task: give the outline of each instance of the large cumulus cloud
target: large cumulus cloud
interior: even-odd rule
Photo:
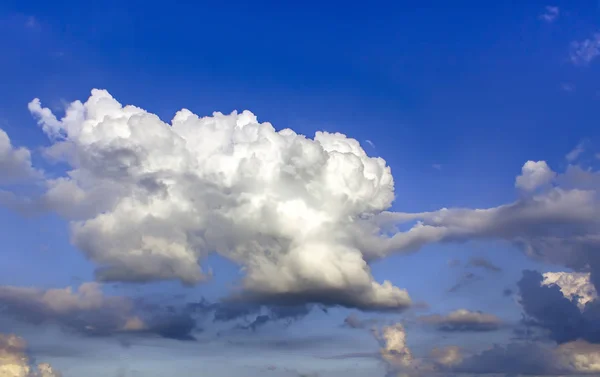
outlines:
[[[515,245],[532,257],[586,272],[600,266],[597,250],[600,243],[600,222],[598,196],[600,173],[573,165],[559,175],[543,161],[528,161],[514,183],[521,192],[516,202],[485,209],[454,208],[422,213],[387,212],[394,198],[394,182],[390,169],[381,158],[370,158],[356,141],[338,133],[317,132],[312,140],[287,129],[277,131],[270,123],[261,123],[248,111],[226,115],[218,113],[202,118],[185,109],[178,112],[168,125],[155,115],[134,106],[123,106],[104,90],[94,90],[87,102],[74,101],[60,120],[36,98],[28,106],[52,142],[46,154],[71,166],[66,174],[47,181],[47,192],[34,203],[45,209],[52,209],[71,219],[72,242],[98,265],[97,278],[104,281],[144,281],[174,279],[193,285],[211,275],[200,267],[205,256],[214,251],[238,264],[243,271],[243,282],[231,298],[253,302],[297,305],[312,302],[371,310],[400,309],[410,305],[408,293],[386,281],[381,283],[373,279],[368,262],[393,254],[414,251],[429,243],[465,241],[476,239],[501,239]],[[399,230],[408,223],[416,223],[408,231]]]
[[[315,302],[368,309],[402,309],[410,304],[408,293],[388,282],[376,283],[355,237],[356,233],[376,232],[365,219],[388,208],[394,198],[394,184],[390,169],[382,158],[369,158],[356,140],[337,133],[317,132],[313,140],[287,129],[277,131],[270,123],[261,123],[248,111],[226,115],[218,113],[202,118],[185,109],[178,112],[169,124],[136,106],[123,106],[105,90],[94,90],[86,102],[72,102],[60,120],[36,98],[28,107],[53,143],[45,154],[67,163],[71,168],[66,175],[47,181],[48,190],[40,202],[41,207],[53,209],[72,220],[72,242],[98,265],[97,278],[104,281],[143,281],[177,279],[187,284],[197,283],[211,275],[200,268],[201,260],[210,252],[216,252],[240,265],[244,272],[243,286],[237,297],[256,302]]]

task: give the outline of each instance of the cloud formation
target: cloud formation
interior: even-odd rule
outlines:
[[[244,273],[243,282],[230,298],[247,304],[294,306],[312,303],[343,306],[367,310],[401,310],[412,304],[408,293],[386,281],[379,283],[373,277],[368,263],[395,253],[408,253],[435,242],[458,242],[479,239],[499,239],[514,244],[531,257],[582,271],[592,267],[593,252],[600,240],[600,223],[598,195],[600,173],[571,165],[563,174],[554,173],[544,161],[527,161],[515,183],[523,191],[516,202],[486,209],[453,208],[421,213],[387,212],[394,198],[392,172],[383,159],[369,157],[356,140],[337,133],[317,132],[313,140],[286,129],[278,131],[269,123],[259,123],[253,113],[245,112],[200,118],[186,109],[179,111],[168,125],[155,115],[133,106],[123,106],[104,90],[94,90],[86,102],[73,101],[60,121],[36,99],[28,106],[52,142],[46,154],[67,163],[72,168],[66,175],[46,181],[47,190],[43,197],[29,200],[46,209],[51,209],[72,220],[72,242],[98,266],[96,277],[102,281],[147,281],[176,279],[192,285],[211,276],[199,267],[208,253],[215,252],[239,265]],[[415,224],[408,230],[399,230],[407,223]]]
[[[489,349],[470,356],[464,356],[461,361],[450,366],[447,370],[457,373],[482,374],[501,373],[509,375],[556,376],[596,374],[600,371],[600,346],[579,341],[563,344],[557,347],[536,343],[513,343],[503,346],[496,345]]]
[[[525,254],[535,259],[564,266],[579,272],[592,271],[592,280],[594,280],[596,266],[600,266],[600,259],[596,251],[600,250],[600,207],[598,191],[600,187],[600,172],[571,165],[562,174],[557,174],[551,183],[543,189],[534,192],[524,193],[516,202],[486,209],[477,209],[455,208],[414,214],[400,213],[385,213],[380,216],[380,221],[395,224],[411,221],[419,221],[417,225],[408,231],[395,234],[385,243],[389,245],[398,244],[397,250],[415,250],[425,245],[436,242],[457,242],[482,239],[504,240],[523,250]],[[372,240],[365,235],[362,239],[366,247]],[[388,254],[373,257],[383,257]]]
[[[122,106],[105,90],[94,90],[87,102],[74,101],[60,120],[37,99],[28,104],[30,110],[53,143],[46,154],[71,166],[67,175],[47,181],[47,191],[38,204],[72,219],[72,242],[98,265],[97,278],[102,281],[145,281],[177,279],[186,284],[194,284],[211,276],[200,268],[201,260],[211,252],[216,252],[242,266],[245,274],[242,291],[235,297],[261,303],[284,302],[291,304],[313,302],[372,310],[396,310],[406,308],[411,302],[407,292],[387,282],[376,283],[354,237],[358,227],[364,233],[373,231],[373,222],[363,220],[388,208],[394,198],[394,184],[390,169],[382,158],[369,158],[357,141],[338,133],[317,132],[313,140],[287,129],[276,131],[270,123],[260,123],[250,111],[226,115],[218,113],[202,118],[185,109],[178,112],[169,125],[156,116],[134,106]]]
[[[406,333],[404,327],[400,324],[395,324],[395,325],[383,327],[380,332],[376,330],[373,331],[375,338],[380,342],[381,346],[380,351],[382,359],[386,361],[391,366],[395,368],[406,368],[410,367],[413,361],[412,353],[407,345],[406,338]]]
[[[582,310],[588,302],[591,302],[598,298],[596,289],[590,279],[590,273],[579,273],[557,272],[547,272],[543,274],[542,286],[549,286],[554,284],[558,286],[562,294],[571,301],[575,301],[580,309]]]
[[[527,161],[523,166],[521,175],[516,177],[515,186],[520,189],[527,191],[532,191],[551,182],[557,174],[551,170],[545,161]]]
[[[26,342],[21,338],[15,335],[9,334],[0,334],[0,377],[61,377],[60,372],[54,370],[50,364],[45,363],[41,363],[37,365],[32,365],[27,354]]]
[[[585,39],[581,41],[575,41],[571,43],[570,50],[570,58],[572,63],[576,65],[582,66],[586,66],[596,59],[600,54],[600,33],[596,33],[589,38]]]
[[[520,295],[520,302],[526,315],[526,323],[534,325],[546,330],[550,338],[559,343],[564,343],[581,340],[592,343],[600,343],[600,303],[597,299],[596,290],[592,288],[590,282],[585,274],[549,274],[543,275],[536,271],[524,271],[523,276],[518,284]]]
[[[33,178],[39,177],[41,175],[32,167],[31,160],[31,153],[27,148],[21,147],[18,148],[12,145],[11,141],[6,132],[0,129],[0,185],[5,185],[23,182]]]
[[[560,10],[559,7],[553,6],[546,6],[543,13],[540,15],[540,19],[548,23],[553,23],[558,18],[560,14]]]
[[[193,340],[192,332],[196,326],[196,322],[186,313],[175,313],[167,311],[159,312],[155,310],[139,310],[131,299],[118,296],[108,296],[103,293],[99,283],[83,283],[75,292],[69,287],[62,289],[41,289],[5,286],[0,286],[0,305],[5,313],[10,315],[18,320],[34,324],[50,323],[59,325],[65,329],[92,336],[106,336],[118,334],[152,334],[167,338],[183,340]]]
[[[407,336],[404,328],[400,325],[385,327],[382,333],[388,336],[382,336],[376,331],[375,335],[381,344],[380,354],[382,359],[386,362],[389,376],[432,376],[462,374],[473,375],[492,375],[553,376],[566,376],[597,375],[600,371],[600,346],[583,341],[568,342],[557,346],[549,344],[530,342],[517,342],[504,345],[495,345],[488,349],[472,353],[467,353],[457,345],[435,348],[430,351],[428,357],[424,358],[415,357],[406,342]]]
[[[500,272],[502,269],[487,259],[486,258],[478,257],[474,257],[469,260],[468,265],[469,266],[482,269],[493,272]]]
[[[423,323],[435,326],[439,331],[454,332],[467,332],[472,331],[479,332],[494,331],[499,329],[503,322],[497,317],[493,315],[480,312],[475,312],[463,309],[459,309],[444,316],[440,315],[432,315],[419,317],[419,320]]]

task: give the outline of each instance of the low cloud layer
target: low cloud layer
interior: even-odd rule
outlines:
[[[9,334],[0,334],[0,377],[61,377],[62,375],[49,364],[45,363],[41,363],[37,365],[32,364],[27,352],[26,342],[21,338],[15,335]]]
[[[498,330],[502,325],[502,321],[497,317],[491,314],[469,311],[464,309],[460,309],[443,316],[441,315],[435,315],[423,316],[419,318],[420,322],[436,327],[438,330],[448,332],[485,332]]]
[[[75,291],[70,287],[63,289],[50,289],[44,290],[31,288],[0,286],[0,306],[5,313],[20,321],[35,324],[56,324],[65,329],[92,336],[106,336],[118,334],[151,334],[163,337],[182,340],[193,340],[192,333],[196,326],[196,322],[186,313],[175,313],[167,311],[145,310],[140,310],[131,299],[123,297],[105,295],[98,283],[84,283]]]

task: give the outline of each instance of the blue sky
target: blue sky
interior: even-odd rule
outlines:
[[[526,161],[545,161],[559,177],[571,166],[579,166],[591,175],[596,174],[599,131],[596,111],[600,98],[598,53],[600,49],[600,7],[597,1],[513,3],[460,1],[346,3],[308,1],[298,5],[269,2],[116,2],[61,2],[28,1],[0,3],[0,83],[0,128],[8,134],[13,146],[29,148],[33,167],[44,171],[45,181],[64,176],[73,165],[50,163],[42,149],[55,143],[39,127],[27,106],[35,97],[61,118],[66,105],[77,100],[85,102],[94,88],[105,89],[123,105],[135,105],[169,122],[182,107],[202,116],[248,110],[278,130],[288,128],[312,138],[316,131],[340,132],[359,141],[367,155],[384,158],[394,177],[395,200],[389,211],[407,213],[434,212],[442,208],[491,208],[528,198],[514,183]],[[111,336],[97,338],[74,334],[49,320],[39,327],[9,318],[0,321],[0,332],[14,333],[26,339],[36,360],[47,360],[68,377],[85,376],[301,376],[384,376],[391,366],[376,356],[382,346],[367,329],[344,329],[344,318],[353,313],[363,319],[381,318],[378,324],[404,322],[415,359],[435,346],[459,344],[470,352],[510,341],[523,313],[515,295],[502,295],[505,288],[515,292],[523,270],[589,272],[548,257],[530,258],[517,244],[528,236],[511,237],[502,232],[479,235],[469,231],[440,242],[425,242],[418,252],[386,256],[372,263],[372,277],[407,290],[413,302],[427,303],[428,309],[418,307],[386,313],[333,306],[327,314],[317,308],[287,327],[276,321],[251,332],[233,328],[244,320],[225,323],[203,322],[196,342],[141,337],[125,347]],[[52,289],[93,281],[99,263],[74,241],[69,219],[55,209],[31,217],[9,207],[0,207],[1,245],[0,285]],[[240,267],[222,255],[212,254],[201,264],[215,273],[209,281],[188,288],[173,278],[135,284],[112,281],[102,285],[104,294],[161,301],[168,296],[181,305],[205,298],[216,302],[229,295],[240,281]],[[458,309],[491,313],[507,325],[498,331],[441,333],[422,325],[419,317],[436,314],[443,315]],[[44,184],[27,182],[3,187],[18,197],[37,193]],[[469,265],[469,260],[486,260],[499,270]],[[584,57],[573,58],[586,39],[591,46]],[[580,144],[584,150],[575,160],[565,157]],[[53,342],[66,344],[64,352],[50,352]],[[574,187],[559,180],[554,186]],[[372,355],[360,358],[347,355]]]

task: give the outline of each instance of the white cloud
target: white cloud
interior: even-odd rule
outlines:
[[[583,140],[571,151],[570,151],[565,157],[568,162],[574,162],[581,154],[585,152],[586,144],[587,146],[587,141]]]
[[[559,7],[553,6],[546,6],[543,13],[540,15],[540,19],[548,23],[552,23],[558,18],[560,14],[560,10]]]
[[[29,150],[23,147],[17,148],[13,146],[10,139],[5,131],[0,128],[0,185],[16,183],[39,177],[40,173],[33,169],[31,163],[31,154]]]
[[[578,65],[584,66],[588,65],[600,55],[600,33],[596,33],[591,37],[581,41],[575,41],[571,43],[570,50],[570,58],[573,64]]]
[[[551,182],[557,174],[551,170],[545,161],[527,161],[523,166],[521,175],[516,178],[515,185],[516,187],[525,191],[533,191],[538,188]]]
[[[372,222],[360,220],[389,208],[394,197],[394,184],[390,169],[382,158],[369,158],[357,141],[338,133],[318,132],[312,140],[287,129],[276,131],[270,123],[260,123],[249,111],[201,118],[184,109],[176,114],[170,125],[163,122],[155,115],[133,106],[122,106],[104,90],[94,90],[87,103],[73,102],[61,121],[37,99],[29,103],[29,108],[53,142],[48,154],[65,160],[72,168],[68,175],[49,181],[43,205],[73,219],[72,236],[74,244],[99,265],[98,276],[102,280],[139,281],[178,279],[187,284],[193,284],[206,278],[198,263],[213,250],[244,267],[244,297],[264,301],[276,300],[312,301],[370,309],[400,309],[410,304],[409,294],[388,282],[376,283],[354,237],[358,228],[370,233]]]
[[[51,364],[41,363],[36,366],[32,366],[27,353],[26,342],[21,338],[15,335],[9,334],[0,334],[0,377],[61,377],[60,373],[52,368]]]
[[[597,297],[596,289],[590,280],[590,273],[549,272],[543,274],[544,279],[542,284],[546,286],[553,284],[556,284],[560,289],[564,296],[571,300],[576,299],[579,307],[581,309],[589,302],[594,301]]]

